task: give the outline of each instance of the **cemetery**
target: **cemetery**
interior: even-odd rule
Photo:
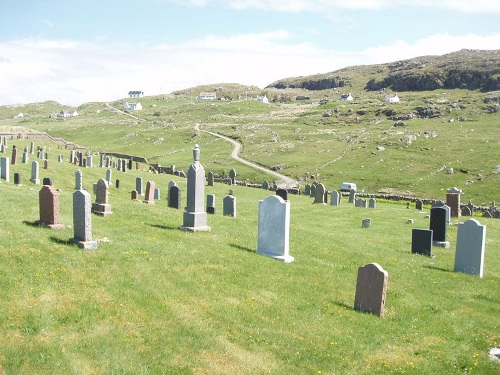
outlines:
[[[211,187],[205,182],[204,149],[195,145],[187,178],[140,169],[122,171],[96,166],[84,168],[69,162],[71,152],[48,143],[50,170],[39,169],[33,179],[32,163],[10,164],[10,172],[32,177],[19,186],[4,179],[0,182],[2,235],[0,244],[2,344],[0,362],[11,373],[160,373],[166,369],[175,373],[450,373],[496,373],[499,365],[488,359],[489,350],[500,346],[498,313],[500,276],[500,220],[492,218],[451,217],[445,232],[449,247],[432,246],[432,232],[416,246],[413,230],[429,233],[431,204],[420,209],[383,200],[357,207],[347,196],[335,197],[335,205],[330,204],[331,190],[318,183],[314,197],[216,182]],[[171,207],[167,196],[151,204],[155,187],[174,193],[182,201]],[[40,200],[52,191],[47,206],[60,212],[46,212]],[[479,259],[468,253],[469,247],[478,248]],[[28,140],[12,139],[20,150]],[[223,203],[230,196],[233,215]],[[208,195],[213,214],[206,216]],[[120,179],[119,188],[105,179]],[[369,216],[369,229],[359,224]],[[479,226],[483,229],[477,235],[469,233]],[[132,201],[131,191],[138,193]]]

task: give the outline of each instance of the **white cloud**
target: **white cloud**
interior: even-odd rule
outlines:
[[[183,44],[160,45],[152,47],[125,44],[119,45],[109,43],[105,40],[80,43],[64,40],[25,40],[0,43],[0,87],[7,88],[2,95],[2,104],[24,103],[51,100],[76,106],[89,101],[110,101],[125,97],[130,90],[142,90],[148,95],[157,95],[202,84],[232,82],[263,87],[276,80],[288,77],[330,72],[347,66],[390,62],[423,55],[438,55],[466,48],[473,49],[500,49],[500,33],[488,36],[469,35],[455,36],[444,34],[425,37],[412,44],[399,39],[388,45],[381,45],[355,52],[326,50],[309,43],[297,43],[292,34],[285,30],[279,30],[272,32],[225,36],[213,35],[189,41]]]

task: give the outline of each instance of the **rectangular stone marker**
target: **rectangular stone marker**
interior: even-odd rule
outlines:
[[[74,237],[70,239],[70,242],[76,243],[81,248],[87,250],[93,250],[97,249],[97,241],[92,240],[91,217],[91,209],[90,194],[84,190],[78,190],[73,193],[73,217]]]
[[[86,159],[86,163],[85,167],[89,168],[93,167],[93,160],[92,156],[87,156]]]
[[[208,186],[214,186],[214,174],[211,170],[210,172],[209,170],[207,178],[208,182]]]
[[[373,197],[369,199],[368,203],[368,207],[371,209],[375,209],[376,207],[376,202],[375,197],[374,199]]]
[[[27,152],[23,152],[22,159],[22,163],[25,164],[29,161],[29,154]]]
[[[455,256],[454,271],[473,275],[482,278],[483,274],[485,250],[486,230],[486,226],[482,225],[475,219],[470,219],[463,223],[458,223],[456,250]]]
[[[78,169],[78,170],[75,171],[75,190],[82,190],[82,171]]]
[[[143,194],[142,177],[137,177],[136,180],[136,189],[135,189],[138,193],[139,195],[143,195]]]
[[[433,207],[430,211],[430,225],[429,229],[433,231],[433,245],[449,248],[449,242],[447,242],[447,229],[448,225],[446,221],[447,211],[444,207]]]
[[[348,200],[348,203],[354,203],[356,198],[356,193],[354,189],[353,188],[350,192]]]
[[[134,189],[131,193],[131,200],[138,200],[138,192],[135,190]]]
[[[181,209],[181,191],[179,187],[175,185],[172,185],[169,190],[168,197],[168,207],[177,209]]]
[[[310,196],[311,194],[311,185],[307,184],[305,186],[304,193],[306,196]]]
[[[215,195],[213,194],[208,194],[207,197],[207,203],[206,212],[209,214],[215,214],[216,211],[215,206]]]
[[[340,192],[336,191],[331,191],[330,195],[330,205],[333,206],[340,206],[341,199],[341,195]]]
[[[460,209],[460,190],[455,188],[450,188],[452,189],[447,189],[446,200],[446,205],[450,207],[451,209],[451,217],[460,217],[461,212]]]
[[[280,196],[284,201],[288,200],[288,193],[286,189],[282,189],[280,188],[276,190],[276,195]]]
[[[366,208],[366,200],[364,199],[356,199],[355,202],[355,207],[364,208]]]
[[[423,204],[421,200],[416,200],[415,204],[415,208],[418,210],[422,210],[423,206]]]
[[[229,177],[231,180],[231,185],[235,185],[236,183],[236,173],[235,169],[231,169],[229,173]]]
[[[21,180],[21,176],[20,173],[14,173],[14,184],[18,186],[22,186]]]
[[[143,203],[153,205],[155,204],[154,195],[155,186],[155,182],[153,181],[147,181],[146,185],[145,198],[143,202]]]
[[[58,192],[56,188],[48,185],[44,185],[41,189],[39,193],[39,201],[40,219],[34,223],[38,225],[42,225],[47,227],[51,229],[63,229],[64,225],[60,224],[59,207],[59,199]]]
[[[33,161],[32,164],[31,172],[31,176],[30,181],[35,184],[40,184],[39,173],[39,166],[38,161]]]
[[[107,184],[111,184],[112,178],[112,171],[111,169],[107,169],[106,172],[106,181],[109,183]]]
[[[388,274],[378,263],[372,263],[358,268],[358,269],[354,307],[355,310],[366,312],[382,317],[384,316],[384,310],[388,278]]]
[[[412,242],[411,253],[423,255],[431,257],[432,256],[433,230],[417,229],[412,229]]]
[[[9,178],[10,172],[9,168],[10,168],[9,162],[9,158],[7,157],[1,157],[0,160],[0,175],[1,179],[3,179],[7,182],[9,182]]]
[[[233,195],[229,195],[223,198],[223,215],[225,216],[229,216],[236,217],[236,197],[232,196]]]
[[[264,199],[259,201],[258,218],[258,240],[257,253],[288,263],[294,262],[294,257],[289,254],[290,211],[290,201],[284,201],[280,196],[272,195]]]
[[[107,216],[112,214],[111,207],[109,203],[109,187],[108,183],[105,179],[101,179],[97,182],[95,191],[96,195],[96,201],[92,205],[91,211],[95,214],[101,216]]]
[[[17,159],[18,151],[15,145],[14,145],[12,150],[12,154],[11,163],[13,165],[17,165]]]
[[[155,188],[154,191],[154,199],[157,200],[161,200],[160,193],[160,188]]]

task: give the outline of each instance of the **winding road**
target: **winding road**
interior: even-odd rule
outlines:
[[[217,133],[206,130],[200,129],[200,124],[196,123],[194,127],[196,131],[200,131],[211,135],[232,143],[234,147],[232,151],[230,156],[237,161],[244,164],[279,178],[282,181],[278,181],[276,184],[285,183],[287,187],[293,187],[298,186],[298,182],[291,178],[281,174],[239,157],[239,153],[241,149],[241,144],[235,140]]]

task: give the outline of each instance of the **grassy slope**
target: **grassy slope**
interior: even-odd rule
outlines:
[[[233,186],[238,201],[238,218],[220,217],[222,198],[229,190],[226,184],[206,188],[206,193],[216,193],[218,215],[208,217],[212,232],[191,234],[177,230],[182,221],[182,211],[166,208],[165,192],[169,179],[174,179],[185,189],[185,179],[136,171],[124,173],[113,171],[113,179],[120,178],[122,189],[111,188],[112,216],[91,218],[95,239],[109,238],[110,244],[101,243],[97,252],[84,252],[67,243],[73,229],[53,231],[31,225],[38,217],[38,187],[29,183],[29,165],[11,166],[11,173],[21,172],[24,184],[20,187],[1,182],[2,209],[0,213],[0,336],[0,362],[8,374],[157,374],[162,373],[219,374],[390,373],[430,374],[497,373],[498,366],[487,359],[488,348],[500,346],[498,318],[500,270],[500,220],[478,219],[487,226],[485,277],[481,279],[452,272],[457,225],[450,226],[451,251],[435,247],[436,259],[410,255],[411,228],[428,228],[427,212],[408,211],[405,206],[379,203],[376,210],[356,209],[343,201],[341,208],[313,205],[308,197],[291,196],[291,223],[290,248],[297,261],[287,265],[256,255],[258,201],[270,194],[262,190]],[[357,267],[376,261],[390,273],[385,318],[381,319],[352,310]],[[51,146],[49,171],[41,170],[40,177],[51,176],[60,193],[61,223],[72,226],[72,196],[75,166],[55,163],[57,153],[69,153]],[[130,200],[130,192],[135,186],[135,176],[154,180],[163,192],[163,200],[152,207]],[[84,187],[91,191],[92,182],[105,176],[104,168],[83,169]],[[361,229],[361,219],[370,216],[373,228]],[[22,150],[27,141],[9,141]],[[415,222],[412,227],[405,223],[410,216]],[[202,164],[209,156],[202,154]]]

